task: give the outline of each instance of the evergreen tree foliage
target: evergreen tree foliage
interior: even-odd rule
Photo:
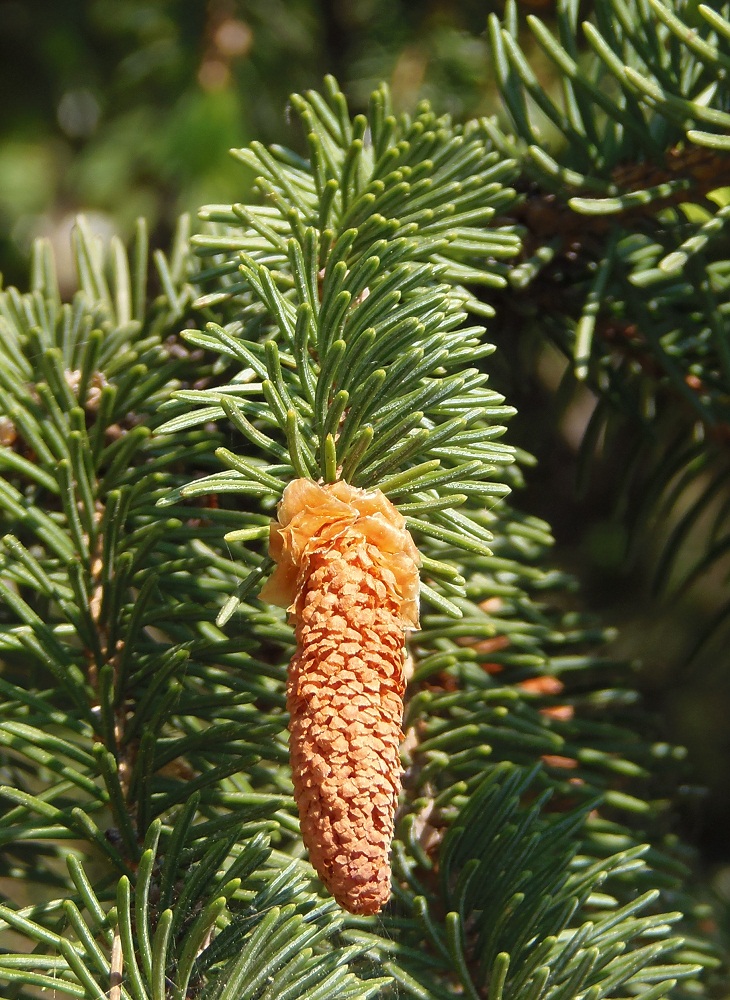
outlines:
[[[526,19],[532,41],[560,75],[561,100],[544,92],[520,48],[516,4],[508,5],[503,21],[490,17],[489,36],[510,130],[489,122],[494,146],[520,161],[521,185],[526,194],[515,215],[524,226],[525,256],[508,276],[513,294],[507,307],[516,311],[527,341],[552,341],[570,361],[560,392],[565,406],[583,385],[599,398],[581,445],[579,476],[585,486],[597,448],[616,459],[611,467],[626,470],[616,485],[616,509],[629,528],[626,559],[635,562],[648,535],[663,546],[654,568],[657,593],[685,591],[723,562],[730,546],[728,528],[726,430],[730,372],[727,342],[727,260],[729,92],[726,77],[730,32],[727,5],[648,2],[597,4],[592,21],[578,24],[578,4],[559,3],[554,32],[534,16]],[[676,506],[684,513],[662,538],[662,524]],[[718,604],[716,625],[726,625],[728,605]]]
[[[579,52],[577,4],[561,5],[556,40],[536,18],[530,28],[560,70],[561,106],[543,93],[519,48],[514,5],[489,30],[510,125],[487,119],[456,125],[424,105],[412,116],[394,116],[384,87],[373,93],[367,116],[352,116],[334,81],[291,102],[309,144],[307,157],[255,144],[236,154],[257,176],[255,204],[206,207],[192,240],[183,220],[170,253],[149,255],[143,226],[129,254],[116,241],[105,251],[80,222],[74,238],[80,291],[62,304],[49,249],[37,244],[29,290],[0,293],[0,769],[0,984],[8,1000],[54,995],[111,1000],[309,1000],[376,997],[572,1000],[709,996],[716,957],[698,922],[705,912],[686,887],[692,859],[673,833],[672,803],[682,752],[653,733],[624,665],[601,655],[605,632],[572,608],[573,581],[549,564],[550,527],[504,500],[531,459],[502,441],[511,408],[489,385],[490,354],[481,321],[498,340],[518,310],[531,317],[532,336],[551,335],[575,361],[570,380],[587,380],[602,397],[591,431],[627,420],[636,433],[636,475],[656,478],[655,499],[669,480],[660,462],[676,461],[686,477],[719,466],[725,369],[722,182],[709,169],[724,153],[729,22],[708,7],[615,1],[598,6]],[[410,636],[404,789],[393,852],[393,902],[379,918],[348,916],[327,896],[302,853],[288,763],[284,681],[294,639],[285,614],[256,597],[268,571],[268,527],[285,485],[296,477],[380,488],[404,515],[422,554],[422,630]],[[652,449],[655,421],[674,421],[678,443],[667,456]],[[554,150],[539,136],[535,105],[551,124]],[[723,519],[705,559],[722,543]]]

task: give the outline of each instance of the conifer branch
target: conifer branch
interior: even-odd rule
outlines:
[[[613,820],[586,821],[586,812],[597,794],[607,809],[647,816],[653,811],[639,797],[611,788],[597,774],[609,763],[612,738],[623,759],[627,745],[622,729],[607,730],[608,743],[593,754],[577,748],[588,733],[568,737],[578,705],[564,704],[562,671],[593,671],[600,662],[590,655],[556,656],[554,675],[545,644],[584,643],[588,635],[580,629],[569,639],[507,581],[532,580],[531,586],[555,586],[560,578],[533,574],[535,558],[550,538],[544,526],[519,520],[509,512],[485,511],[474,483],[485,474],[481,449],[486,447],[494,461],[493,428],[480,429],[478,418],[490,412],[479,397],[445,378],[447,390],[437,414],[465,407],[470,419],[465,423],[426,421],[420,409],[398,431],[410,436],[415,448],[405,460],[423,478],[410,482],[407,470],[391,489],[381,478],[380,484],[406,513],[415,501],[428,519],[409,517],[408,525],[419,530],[427,569],[437,568],[438,591],[422,588],[422,595],[435,603],[412,647],[419,661],[406,720],[412,740],[409,797],[416,796],[394,848],[400,906],[423,913],[422,894],[431,892],[428,873],[444,832],[483,786],[484,760],[478,749],[488,742],[493,756],[523,765],[540,755],[548,768],[582,774],[559,810],[570,809],[568,826],[555,822],[554,831],[599,859],[592,877],[598,882],[615,865],[619,871],[627,859],[609,854],[610,828],[631,852],[637,846],[627,827]],[[454,296],[448,285],[420,285],[426,272],[386,260],[371,261],[365,277],[359,270],[370,258],[362,234],[338,233],[334,223],[343,179],[334,171],[347,160],[332,150],[318,162],[320,144],[350,141],[351,131],[341,118],[341,98],[330,95],[329,110],[310,94],[309,102],[293,102],[321,143],[312,142],[312,167],[278,150],[265,155],[258,147],[242,158],[266,172],[260,191],[276,208],[278,223],[271,208],[212,209],[203,214],[225,228],[197,242],[198,253],[218,255],[202,280],[214,280],[224,287],[203,297],[203,303],[236,302],[235,318],[228,325],[189,335],[197,343],[219,348],[245,366],[232,386],[177,396],[181,404],[205,406],[205,419],[228,417],[260,456],[258,463],[223,453],[220,457],[239,474],[221,473],[183,489],[174,497],[198,494],[214,485],[270,504],[277,498],[276,479],[283,485],[302,474],[328,482],[341,465],[357,485],[357,466],[347,456],[348,445],[359,456],[376,446],[392,412],[402,412],[383,394],[408,387],[406,362],[398,352],[375,354],[380,340],[389,347],[401,319],[420,318],[412,313],[390,315],[407,298],[391,298],[391,288],[408,289],[407,277],[413,276],[419,299],[430,307],[440,295],[445,318]],[[528,981],[531,995],[548,997],[586,983],[594,962],[577,948],[565,970],[572,987],[558,987],[548,958],[550,934],[562,941],[569,925],[579,942],[590,932],[580,924],[580,908],[589,897],[566,897],[551,917],[540,915],[546,937],[532,959],[522,954],[518,976],[510,977],[502,951],[495,951],[493,973],[501,981],[502,996],[522,996]],[[642,952],[638,944],[650,925],[669,933],[664,916],[637,925],[637,958],[601,972],[626,989],[636,973],[657,983],[656,996],[663,995],[677,979],[695,977],[700,967],[680,962],[662,968],[663,948]],[[453,979],[470,994],[487,986],[473,966],[463,924],[468,915],[456,909],[446,939],[427,932],[432,946],[447,959],[440,972],[444,985]],[[365,383],[359,399],[374,400],[366,414],[373,426],[359,425],[348,437],[348,382],[352,339],[371,364],[365,375],[380,363],[376,381]],[[479,680],[504,668],[516,671],[525,692],[551,692],[562,703],[510,712],[513,690]],[[458,485],[428,461],[441,429],[446,460],[471,460],[475,469],[459,469]],[[395,979],[414,995],[420,995],[418,968],[402,960],[387,967]],[[618,772],[639,780],[646,772],[639,740],[636,747],[640,760],[623,760]],[[471,587],[467,601],[461,581],[443,570],[456,559],[469,568]],[[323,443],[339,423],[336,465],[328,472]],[[465,707],[464,692],[452,688],[452,671],[484,708]],[[652,859],[671,881],[677,874],[672,861],[654,850]],[[232,251],[240,253],[242,283],[233,282],[234,266],[224,261]],[[180,414],[163,426],[168,431],[193,425],[189,414]],[[447,505],[452,490],[460,490],[467,517]],[[436,676],[447,687],[442,699],[427,696]],[[305,224],[319,221],[323,213],[332,230],[324,233]],[[232,236],[237,218],[251,226],[242,236]],[[405,251],[415,263],[421,231]],[[595,776],[582,771],[583,756],[599,767]],[[502,555],[483,546],[491,538],[505,548]],[[463,626],[450,623],[442,612],[464,616]],[[680,941],[667,938],[667,954],[676,953]],[[628,915],[622,931],[630,936],[633,915]],[[656,870],[646,869],[647,885],[659,876]],[[643,962],[658,965],[653,981]],[[370,329],[371,335],[361,349],[357,339]],[[264,396],[264,404],[249,401],[256,391]],[[337,423],[326,424],[332,408],[338,413]],[[374,149],[378,150],[377,125],[371,129]],[[291,241],[286,245],[284,219],[290,225]],[[408,325],[402,336],[413,339],[415,327]],[[625,695],[616,691],[615,705],[623,706]],[[364,304],[368,307],[367,319],[356,320]],[[400,245],[396,228],[388,248]],[[425,916],[415,935],[432,924]],[[370,289],[369,299],[357,301],[364,288]],[[247,330],[256,330],[257,340],[246,339]],[[609,911],[620,904],[607,896]],[[326,200],[326,208],[318,208],[317,195]],[[485,608],[499,609],[495,621]],[[494,928],[495,913],[484,924]],[[419,426],[429,434],[419,441]],[[429,815],[424,828],[418,815]],[[426,476],[432,490],[422,490]],[[319,122],[311,122],[312,106]],[[491,867],[484,861],[484,878]]]
[[[331,80],[324,94],[294,99],[309,136],[310,160],[256,145],[239,156],[260,175],[261,205],[208,208],[209,227],[188,254],[184,227],[172,255],[153,255],[163,294],[146,302],[147,248],[141,230],[130,263],[116,242],[106,258],[82,225],[75,239],[81,289],[72,304],[61,304],[49,249],[37,248],[30,292],[2,291],[0,514],[3,536],[0,614],[0,751],[6,784],[0,791],[0,876],[40,889],[37,902],[5,897],[0,905],[0,933],[14,931],[26,947],[0,955],[0,981],[23,1000],[40,987],[71,997],[178,998],[311,1000],[333,997],[488,995],[506,1000],[597,1000],[602,996],[701,996],[715,956],[694,933],[698,910],[684,888],[688,873],[666,817],[682,752],[652,737],[623,665],[601,657],[602,629],[561,608],[572,582],[547,564],[549,526],[506,505],[502,496],[521,480],[512,449],[500,441],[509,407],[485,385],[483,334],[468,315],[493,316],[519,246],[513,221],[515,165],[501,158],[493,122],[456,126],[421,107],[413,119],[393,117],[384,89],[375,93],[366,119],[352,119]],[[295,638],[283,612],[256,597],[267,574],[267,527],[286,484],[302,478],[390,499],[422,552],[422,626],[409,643],[404,789],[395,823],[393,901],[381,917],[347,916],[328,898],[302,857],[286,749],[285,677]],[[626,267],[631,254],[617,242],[616,259]],[[227,632],[214,623],[223,608]]]
[[[535,16],[526,19],[534,41],[560,74],[563,104],[536,93],[537,81],[518,43],[517,6],[509,4],[502,23],[492,14],[489,33],[502,95],[516,135],[504,134],[493,121],[488,126],[494,143],[520,162],[521,176],[515,187],[526,195],[511,216],[525,226],[524,256],[508,277],[517,295],[505,304],[538,343],[549,337],[569,361],[560,395],[567,403],[585,384],[600,401],[587,428],[579,458],[581,486],[588,483],[598,448],[625,471],[616,486],[616,515],[627,522],[629,537],[624,558],[629,566],[641,550],[648,526],[659,529],[672,503],[690,507],[673,529],[655,566],[655,592],[676,594],[696,584],[727,550],[727,519],[722,512],[709,532],[700,518],[709,497],[695,507],[689,497],[708,474],[716,496],[727,476],[727,434],[728,358],[722,319],[727,297],[725,247],[728,162],[721,131],[726,128],[728,94],[725,67],[730,58],[726,16],[701,4],[695,13],[685,4],[653,1],[633,14],[619,1],[599,7],[581,24],[575,3],[560,4],[554,32]],[[528,110],[530,100],[536,100],[558,139],[541,143],[537,121]],[[582,61],[575,55],[586,41],[590,50]]]

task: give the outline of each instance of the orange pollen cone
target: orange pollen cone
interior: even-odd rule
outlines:
[[[401,781],[399,756],[404,690],[405,630],[418,627],[418,553],[402,516],[379,490],[363,491],[341,481],[327,486],[300,478],[286,487],[271,533],[270,551],[278,566],[260,595],[263,599],[289,608],[296,626],[297,650],[290,666],[287,689],[292,773],[303,839],[317,873],[341,906],[353,913],[377,913],[390,898],[390,848]]]

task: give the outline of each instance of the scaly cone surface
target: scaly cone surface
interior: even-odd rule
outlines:
[[[418,627],[418,552],[401,516],[380,490],[363,491],[341,481],[326,486],[300,478],[286,488],[271,533],[270,550],[278,566],[260,596],[266,600],[288,607],[296,626],[297,651],[290,665],[287,692],[292,772],[304,843],[309,850],[311,863],[338,902],[351,913],[377,913],[390,897],[390,848],[401,779],[399,755],[404,691],[405,629]]]

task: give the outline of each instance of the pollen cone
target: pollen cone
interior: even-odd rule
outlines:
[[[403,709],[405,630],[418,627],[418,552],[400,514],[380,491],[359,490],[343,482],[323,486],[302,478],[287,486],[271,531],[270,550],[278,566],[260,596],[290,609],[296,628],[297,650],[290,666],[287,691],[292,772],[303,838],[315,870],[339,903],[352,913],[377,913],[390,897],[390,852],[400,781],[399,747]]]

